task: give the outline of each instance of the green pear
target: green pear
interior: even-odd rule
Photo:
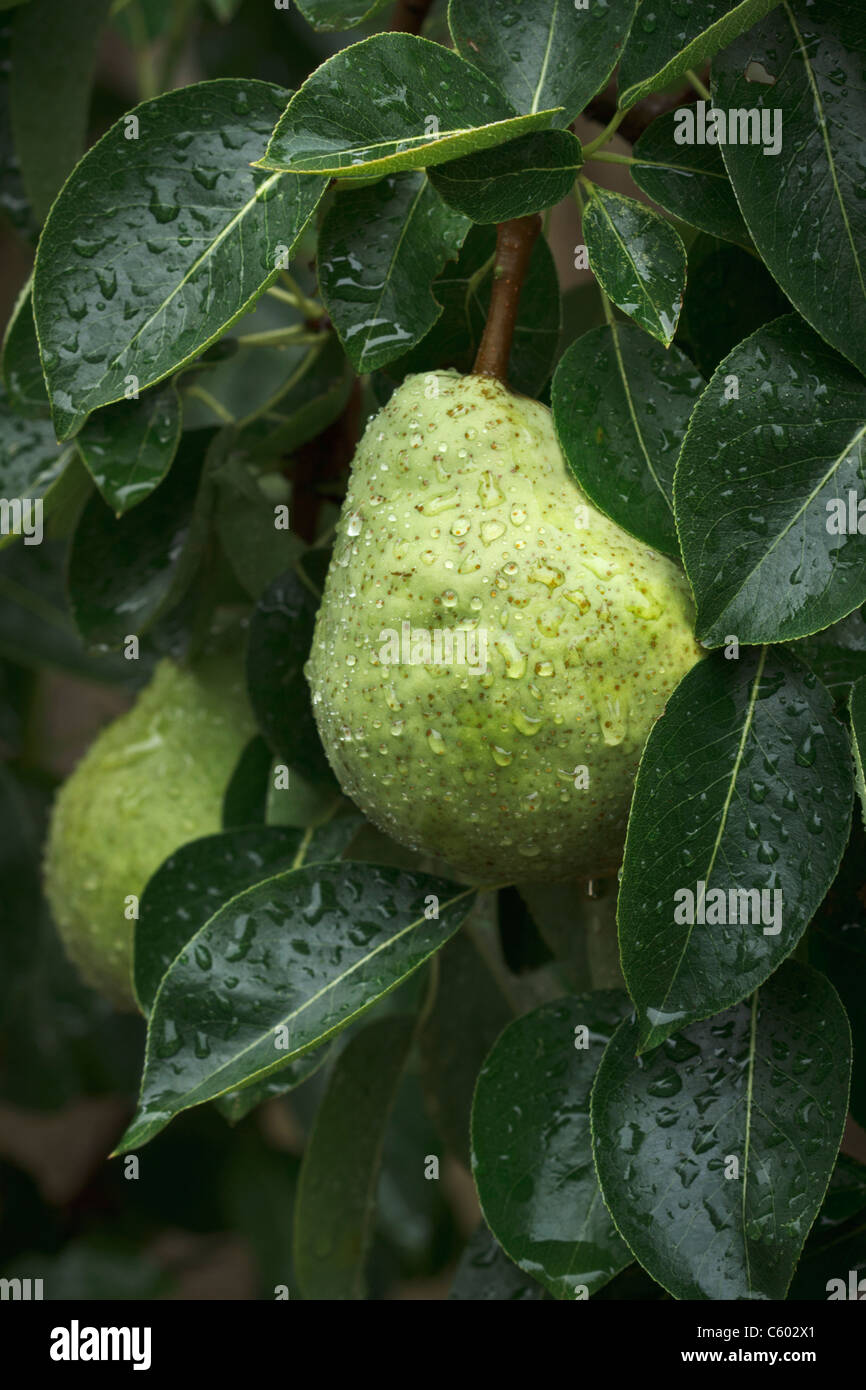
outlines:
[[[408,377],[368,426],[357,449],[306,671],[321,739],[342,788],[380,829],[415,850],[439,857],[473,882],[535,881],[604,875],[620,863],[634,779],[647,735],[676,685],[703,653],[693,638],[693,605],[686,581],[675,565],[623,531],[590,503],[567,471],[547,408],[488,377],[441,372]]]
[[[223,795],[243,747],[255,730],[239,657],[213,654],[187,670],[169,659],[162,660],[132,708],[102,731],[59,791],[52,812],[44,865],[46,891],[64,946],[85,980],[123,1010],[136,1008],[131,979],[134,917],[129,915],[130,896],[139,898],[150,876],[182,843],[220,830]]]

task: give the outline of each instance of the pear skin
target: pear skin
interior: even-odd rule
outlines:
[[[444,859],[461,875],[481,884],[595,876],[615,871],[620,861],[634,780],[643,746],[670,693],[703,653],[693,637],[694,609],[687,581],[674,564],[623,531],[590,503],[566,469],[548,409],[491,378],[444,372],[408,377],[368,426],[357,449],[306,671],[322,742],[343,789],[378,827],[410,848]]]

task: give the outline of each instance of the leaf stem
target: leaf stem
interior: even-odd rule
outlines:
[[[297,283],[287,271],[281,271],[280,276],[286,289],[283,293],[287,292],[292,298],[290,302],[293,302],[305,318],[318,319],[323,315],[324,309],[321,303],[305,294]],[[269,292],[278,296],[278,286],[271,286]]]
[[[693,88],[698,94],[702,98],[707,101],[711,101],[711,93],[709,89],[693,70],[687,70],[686,75]]]
[[[583,146],[584,161],[588,159],[610,139],[622,122],[627,114],[627,110],[618,110],[601,133],[588,144]]]
[[[539,214],[502,222],[498,226],[490,304],[484,331],[473,367],[474,374],[492,376],[507,385],[507,371],[521,291],[528,269],[532,249],[543,223]]]
[[[241,335],[237,339],[238,344],[246,347],[255,346],[280,346],[285,343],[296,343],[300,344],[318,342],[325,335],[321,332],[310,331],[305,325],[294,325],[288,327]]]

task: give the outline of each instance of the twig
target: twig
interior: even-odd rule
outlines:
[[[505,383],[507,379],[507,370],[521,292],[533,246],[541,228],[541,218],[537,213],[530,216],[499,223],[497,233],[497,243],[490,303],[486,324],[473,367],[474,374],[492,376]]]
[[[403,32],[419,36],[425,20],[433,0],[397,0],[389,26],[390,32]]]

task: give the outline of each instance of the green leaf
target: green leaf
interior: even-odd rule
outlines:
[[[268,292],[235,324],[233,333],[211,350],[216,360],[204,359],[185,372],[180,384],[184,399],[184,429],[230,424],[245,427],[275,406],[301,382],[329,341],[328,334],[307,328],[300,312]],[[290,332],[297,334],[296,339],[285,337]]]
[[[567,130],[551,130],[529,133],[489,151],[467,155],[431,170],[430,181],[445,202],[477,223],[495,223],[521,217],[554,206],[569,194],[582,161],[581,143]]]
[[[320,1106],[302,1164],[296,1206],[294,1254],[295,1269],[304,1299],[362,1299],[365,1295],[365,1266],[373,1235],[376,1211],[376,1193],[385,1131],[411,1048],[415,1023],[412,1017],[391,1016],[373,1022],[350,1039],[338,1058]]]
[[[318,32],[345,32],[362,24],[374,16],[389,4],[389,0],[296,0],[296,7],[303,16]]]
[[[627,997],[620,992],[598,992],[545,1004],[511,1023],[496,1042],[479,1075],[472,1112],[472,1167],[485,1221],[508,1255],[558,1299],[587,1298],[632,1261],[632,1254],[618,1235],[603,1204],[593,1166],[589,1116],[590,1091],[604,1048],[630,1007]]]
[[[272,755],[269,745],[258,733],[248,742],[241,755],[223,797],[222,830],[231,830],[246,826],[264,826],[272,760]]]
[[[866,623],[862,610],[858,610],[839,622],[821,632],[800,641],[793,647],[794,653],[804,660],[836,699],[847,703],[853,683],[866,675]]]
[[[9,408],[4,387],[0,387],[0,496],[9,505],[0,518],[0,549],[12,543],[16,537],[24,537],[24,544],[39,544],[45,520],[64,493],[64,476],[74,462],[77,453],[74,444],[58,445],[51,420],[43,417],[17,415]]]
[[[544,1288],[509,1259],[487,1227],[482,1223],[470,1238],[461,1257],[448,1296],[449,1300],[472,1301],[545,1301],[551,1298]]]
[[[671,111],[659,116],[643,133],[634,146],[633,155],[636,162],[630,165],[630,171],[636,185],[664,209],[688,224],[750,249],[751,240],[739,209],[718,147],[713,145],[682,144],[676,142],[677,112]]]
[[[223,466],[214,473],[216,492],[215,525],[223,548],[239,581],[253,598],[257,598],[268,585],[298,559],[303,550],[303,542],[284,524],[292,488],[281,474],[267,474],[257,478],[239,455],[231,453]]]
[[[864,761],[863,756],[866,749],[866,678],[861,678],[852,687],[850,701],[852,735],[856,772],[856,785],[861,800],[864,821],[866,825],[866,781],[864,781]]]
[[[590,267],[608,297],[643,328],[668,347],[674,335],[682,304],[686,277],[686,254],[681,238],[671,224],[635,200],[592,184],[589,199],[583,212],[583,230]]]
[[[693,358],[704,377],[709,378],[719,363],[734,347],[764,324],[790,311],[791,306],[758,257],[736,246],[724,243],[701,233],[689,247],[687,286],[676,340]]]
[[[559,113],[548,109],[521,117],[494,83],[448,48],[422,38],[399,33],[377,34],[338,52],[314,71],[293,97],[275,129],[259,168],[352,178],[378,176],[402,170],[423,168],[505,142],[529,130],[548,128]]]
[[[163,387],[146,393],[138,399],[125,400],[97,412],[89,418],[77,439],[79,453],[105,501],[119,517],[148,497],[167,474],[178,448],[182,423],[180,400],[175,385],[170,383]]]
[[[805,636],[842,618],[866,600],[866,541],[857,528],[856,501],[866,461],[866,382],[795,315],[788,315],[762,327],[721,362],[694,410],[678,462],[674,487],[675,513],[684,562],[697,604],[696,636],[709,646],[720,646],[731,633],[745,643],[779,642]]]
[[[139,1108],[118,1150],[137,1149],[167,1125],[174,1115],[252,1080],[261,1080],[334,1035],[415,971],[461,926],[474,891],[429,876],[346,862],[305,867],[266,880],[227,902],[189,942],[163,979],[153,1005]],[[426,917],[431,897],[438,899],[438,917]]]
[[[679,545],[673,514],[673,480],[675,466],[691,411],[704,382],[690,360],[675,345],[666,350],[635,326],[611,321],[608,326],[593,329],[575,341],[561,358],[554,377],[551,394],[554,422],[561,448],[574,477],[591,501],[617,524],[653,548],[679,559]]]
[[[468,1167],[470,1160],[469,1134],[473,1092],[483,1061],[501,1031],[513,1019],[513,1011],[484,960],[478,944],[467,928],[452,939],[437,956],[435,967],[439,973],[435,1000],[419,1035],[419,1051],[422,1083],[427,1107],[439,1134],[450,1151]],[[455,1019],[460,1019],[460,1028],[455,1028]]]
[[[44,226],[35,268],[34,311],[45,373],[59,437],[74,435],[90,412],[125,397],[131,375],[141,392],[197,356],[242,315],[285,263],[324,189],[323,180],[268,177],[250,169],[287,94],[269,83],[226,78],[173,91],[142,104],[117,124],[87,153],[65,185]]]
[[[855,815],[848,846],[839,873],[813,921],[808,938],[808,961],[827,975],[837,990],[848,1015],[854,1042],[854,1053],[850,1111],[858,1123],[866,1125],[866,906],[863,901],[863,868],[866,861],[866,837],[860,817]],[[863,785],[857,752],[858,781]],[[855,747],[860,743],[855,733]]]
[[[150,1013],[161,979],[189,941],[222,906],[239,893],[269,877],[292,868],[302,840],[301,830],[253,825],[202,837],[181,846],[150,878],[142,895],[134,941],[134,986],[138,1003],[145,1015]]]
[[[515,0],[504,14],[495,6],[478,5],[477,0],[449,0],[448,23],[458,52],[496,82],[518,111],[534,112],[545,107],[562,106],[556,125],[568,126],[596,93],[605,87],[619,57],[634,17],[638,0],[610,0],[602,5],[590,4],[579,9],[569,0]]]
[[[204,453],[209,439],[201,433],[183,437],[175,466],[161,486],[145,501],[118,521],[98,494],[94,494],[84,508],[72,540],[69,561],[69,599],[77,628],[87,644],[118,648],[128,634],[140,634],[171,607],[184,591],[201,558],[206,522],[203,505],[198,499],[206,494],[207,487],[199,488]]]
[[[719,652],[697,664],[680,683],[650,734],[640,763],[627,834],[618,909],[622,968],[638,1013],[640,1051],[656,1046],[674,1030],[738,1002],[763,981],[794,948],[836,874],[847,840],[854,793],[846,733],[834,716],[832,700],[810,671],[783,649],[742,650],[738,659],[726,660]]]
[[[303,671],[310,651],[320,595],[292,569],[272,582],[261,597],[251,620],[247,657],[247,678],[252,706],[260,728],[276,754],[310,781],[323,783],[336,793],[338,789],[320,741],[312,711],[310,692]]]
[[[236,1125],[254,1110],[268,1101],[288,1094],[302,1085],[318,1072],[332,1057],[332,1045],[326,1045],[290,1062],[281,1070],[266,1078],[226,1092],[215,1099],[213,1103],[217,1110],[229,1124]]]
[[[419,371],[428,372],[438,367],[453,367],[464,373],[471,371],[486,320],[492,283],[496,238],[494,228],[479,225],[469,232],[456,265],[446,269],[433,284],[433,295],[443,306],[442,316],[417,347],[398,360],[399,375]],[[558,347],[560,328],[560,296],[556,268],[545,238],[537,238],[520,298],[507,376],[513,391],[538,397],[549,378]]]
[[[456,257],[468,231],[471,221],[446,205],[423,171],[392,174],[369,187],[339,189],[325,216],[320,231],[317,261],[321,296],[349,358],[358,374],[372,371],[406,352],[424,337],[443,311],[431,293],[431,285],[447,261]]]
[[[774,277],[803,317],[833,346],[866,372],[866,205],[862,196],[863,176],[862,151],[866,117],[862,64],[866,40],[866,16],[861,6],[846,6],[833,0],[786,3],[721,56],[714,66],[714,104],[722,109],[751,108],[781,120],[783,154],[767,157],[761,144],[723,144],[722,153],[744,217],[757,248]],[[754,64],[760,64],[774,85],[749,80]]]
[[[750,1000],[717,1017],[692,1025],[646,1056],[635,1057],[639,1025],[627,1020],[615,1034],[602,1059],[592,1093],[591,1110],[595,1160],[604,1199],[619,1230],[645,1268],[677,1299],[784,1299],[807,1234],[826,1191],[844,1128],[850,1065],[850,1031],[839,999],[829,982],[810,968],[788,961]]]
[[[740,0],[739,4],[726,0],[701,0],[700,4],[657,6],[645,4],[640,8],[624,51],[618,77],[618,104],[621,109],[631,107],[650,93],[659,91],[684,78],[689,70],[698,70],[721,49],[726,48],[737,36],[757,23],[777,4],[779,0]]]
[[[32,0],[15,15],[12,30],[10,96],[13,137],[20,161],[22,179],[31,205],[39,221],[44,219],[63,182],[85,148],[91,89],[101,32],[109,11],[109,0],[79,0],[73,5],[58,5],[52,0]]]
[[[45,415],[48,411],[48,399],[39,354],[32,309],[32,276],[22,288],[6,327],[2,349],[2,376],[11,408],[17,413],[25,415]]]

